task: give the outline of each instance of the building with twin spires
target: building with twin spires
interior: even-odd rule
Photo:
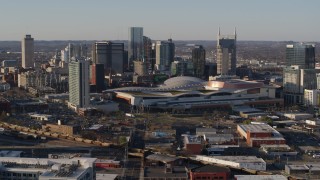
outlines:
[[[221,35],[220,32],[220,28],[219,28],[217,40],[217,74],[222,75],[235,75],[236,73],[236,66],[237,62],[236,55],[236,41],[237,37],[236,30],[235,28],[234,35]]]

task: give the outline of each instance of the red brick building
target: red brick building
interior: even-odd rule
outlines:
[[[237,128],[238,133],[244,138],[245,138],[248,145],[252,147],[260,147],[261,144],[270,144],[268,145],[275,144],[284,144],[287,142],[286,141],[281,134],[269,125],[265,124],[250,124],[248,125],[238,125]]]
[[[226,167],[209,165],[204,165],[206,166],[202,166],[190,169],[189,173],[190,177],[191,180],[206,179],[212,180],[215,179],[224,180],[228,180],[230,176],[230,169]]]
[[[95,164],[96,167],[99,168],[107,169],[112,168],[121,168],[120,161],[107,160],[103,159],[97,159],[94,164]]]
[[[184,147],[185,151],[191,154],[198,155],[196,154],[201,154],[201,152],[204,146],[203,138],[196,135],[190,135],[184,134],[182,135],[184,143]]]

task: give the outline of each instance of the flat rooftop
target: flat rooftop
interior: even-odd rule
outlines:
[[[191,169],[191,172],[228,172],[229,174],[230,170],[228,167],[221,166],[211,165],[210,165],[206,165],[197,167]]]
[[[42,172],[41,177],[78,177],[82,174],[85,173],[87,168],[92,167],[94,162],[95,162],[96,158],[81,158],[63,159],[59,159],[37,158],[20,158],[4,157],[0,157],[0,161],[1,163],[0,167],[4,170],[10,171],[33,172]]]
[[[291,170],[298,170],[305,171],[303,170],[307,171],[309,170],[312,171],[320,171],[320,163],[307,163],[303,164],[295,164],[287,165],[285,166]]]
[[[264,163],[266,162],[261,158],[259,158],[255,156],[211,156],[197,155],[196,158],[200,157],[201,158],[209,158],[213,160],[215,159],[220,160],[230,161],[238,163],[255,163],[255,162],[259,163],[263,162]]]
[[[270,126],[266,124],[251,124],[247,125],[237,125],[240,126],[245,132],[256,133],[267,133],[278,132],[275,129]]]
[[[287,165],[285,166],[291,170],[309,170],[309,167],[303,164],[301,165]]]
[[[171,156],[163,154],[153,154],[148,156],[147,155],[146,159],[154,161],[160,161],[165,163],[172,162],[179,159],[178,157]]]
[[[196,128],[196,132],[199,133],[216,133],[217,130],[214,128]]]
[[[288,178],[282,175],[235,175],[235,178],[238,180],[287,180]]]
[[[144,177],[147,178],[157,177],[166,178],[171,178],[169,177],[176,178],[188,178],[187,171],[185,167],[173,167],[172,169],[172,173],[166,173],[165,171],[165,167],[146,167],[144,170]]]
[[[252,141],[257,140],[272,140],[270,141],[275,140],[285,140],[285,138],[281,137],[263,137],[259,138],[250,138]]]
[[[261,144],[260,147],[263,148],[285,148],[290,149],[290,146],[289,146],[285,144]]]
[[[299,149],[303,151],[320,151],[320,147],[318,146],[299,146]]]
[[[189,144],[201,144],[202,140],[202,138],[196,135],[187,135],[183,134],[182,136],[184,137],[184,143]]]

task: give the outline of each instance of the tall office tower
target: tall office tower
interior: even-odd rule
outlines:
[[[152,55],[151,68],[152,72],[154,72],[156,69],[156,43],[152,43],[152,53],[151,57]]]
[[[141,27],[130,27],[129,30],[128,50],[128,65],[129,69],[133,69],[133,61],[138,60],[140,60],[144,58],[144,53],[143,34],[143,28]]]
[[[34,67],[34,39],[30,36],[32,35],[26,35],[24,39],[22,41],[22,66],[23,68]]]
[[[205,64],[206,52],[202,45],[196,45],[194,49],[192,51],[192,59],[194,70],[194,75],[199,78],[202,78],[204,75]]]
[[[236,62],[237,64],[236,55],[236,41],[237,37],[235,29],[234,35],[221,35],[220,32],[220,28],[219,28],[217,44],[217,73],[221,75],[235,75],[236,71]]]
[[[80,108],[88,107],[90,103],[89,90],[89,61],[81,59],[82,60],[72,60],[69,64],[69,102],[73,107]]]
[[[294,65],[298,65],[302,68],[309,69],[314,69],[315,67],[315,45],[313,44],[309,44],[298,43],[294,44],[290,44],[286,46],[286,65],[289,66]]]
[[[103,90],[105,90],[104,71],[104,64],[92,64],[90,67],[90,83],[91,85],[95,85],[96,92],[100,92],[99,93]]]
[[[118,73],[121,74],[123,73],[124,49],[124,43],[114,43],[110,41],[105,41],[107,42],[97,42],[93,44],[92,51],[92,59],[93,63],[98,64],[104,64],[104,68],[106,73],[110,73],[114,74]]]
[[[67,47],[69,51],[68,50],[69,55],[68,53],[69,62],[73,56],[74,58],[74,45],[70,43],[69,43]]]
[[[194,71],[193,64],[191,61],[185,60],[180,57],[176,57],[174,61],[171,64],[171,69],[170,67],[171,75],[174,76],[192,76],[194,75]]]
[[[170,70],[171,63],[174,61],[175,51],[175,46],[171,39],[167,40],[169,41],[157,41],[156,44],[156,69],[160,71],[165,71]]]
[[[294,104],[302,104],[303,102],[303,97],[305,88],[306,89],[316,89],[317,87],[317,75],[320,71],[320,69],[303,69],[299,66],[295,65],[296,66],[291,66],[284,68],[283,73],[283,88],[284,100],[287,105]]]
[[[152,48],[152,43],[151,39],[145,36],[143,36],[144,52],[144,57],[143,61],[146,62],[147,66],[148,69],[152,69],[153,58],[155,58],[151,55],[153,55]]]
[[[65,49],[61,50],[61,61],[64,61],[62,62],[68,63],[69,61],[69,49],[66,47]]]

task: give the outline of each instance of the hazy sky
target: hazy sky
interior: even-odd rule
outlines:
[[[0,15],[1,19],[0,34],[0,40],[21,40],[25,34],[30,34],[37,40],[123,40],[128,38],[128,27],[133,26],[139,26],[144,27],[144,35],[148,36],[155,40],[164,39],[171,37],[175,40],[215,40],[219,25],[223,34],[228,34],[232,33],[236,25],[239,40],[269,40],[320,41],[320,0],[222,0],[218,1],[214,0],[0,0]]]

